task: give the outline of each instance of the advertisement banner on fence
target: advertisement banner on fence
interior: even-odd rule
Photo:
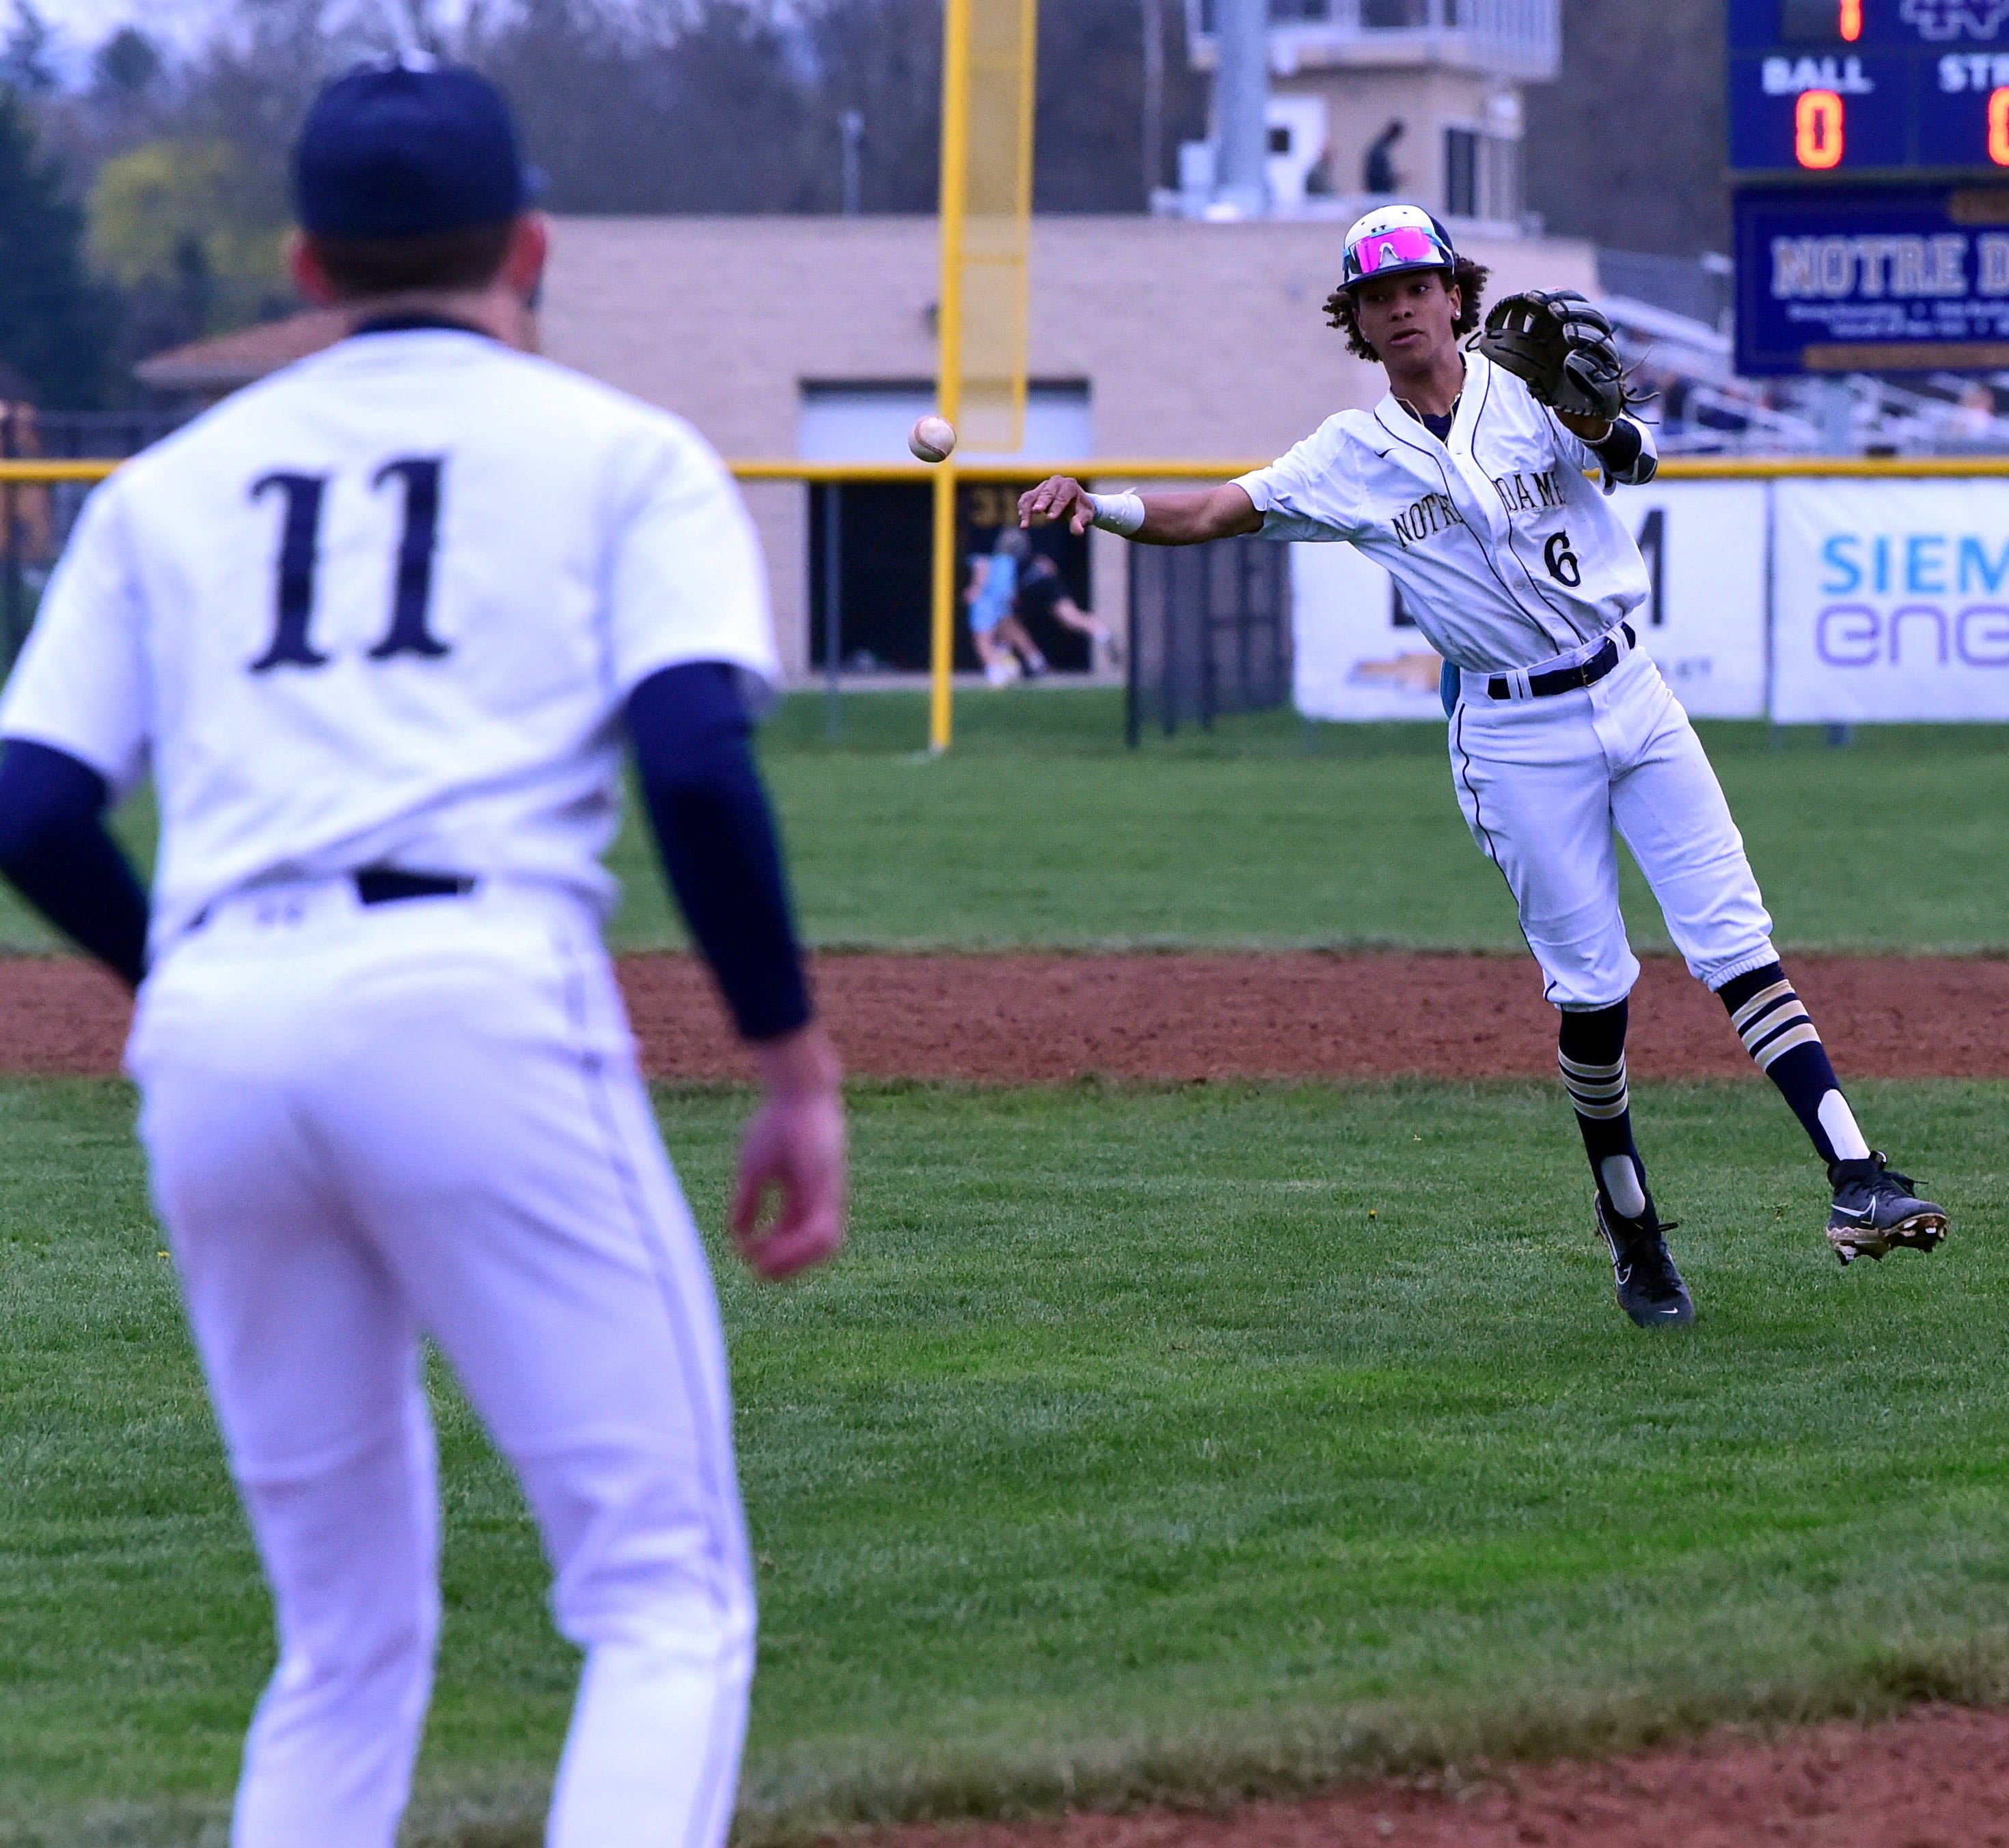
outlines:
[[[1777,484],[1773,717],[1778,724],[2009,720],[2009,480],[1784,480]]]
[[[1766,485],[1758,481],[1659,482],[1643,489],[1620,489],[1617,505],[1638,536],[1654,591],[1635,620],[1635,628],[1690,713],[1699,717],[1762,717],[1766,699]],[[1345,544],[1299,544],[1293,548],[1296,706],[1310,718],[1355,720],[1439,717],[1437,658],[1407,614],[1387,574]]]

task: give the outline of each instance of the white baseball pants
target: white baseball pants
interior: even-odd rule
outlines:
[[[548,1823],[551,1848],[718,1848],[732,1808],[752,1662],[753,1612],[717,1306],[702,1249],[649,1111],[617,989],[593,922],[569,898],[508,888],[363,908],[346,880],[280,887],[232,901],[165,954],[143,988],[127,1062],[144,1094],[140,1131],[229,1459],[275,1596],[280,1659],[248,1736],[232,1829],[234,1848],[392,1848],[427,1706],[438,1613],[436,1465],[420,1372],[421,1336],[436,1341],[524,1489],[554,1571],[554,1616],[587,1657]]]
[[[1639,864],[1691,973],[1712,989],[1775,959],[1770,922],[1720,784],[1685,713],[1644,650],[1628,647],[1617,667],[1593,685],[1545,697],[1490,698],[1483,675],[1466,674],[1450,725],[1451,758],[1460,805],[1476,841],[1504,873],[1516,904],[1521,929],[1545,975],[1547,999],[1564,1010],[1610,1007],[1629,994],[1639,975],[1621,912],[1615,829]],[[1595,643],[1554,664],[1567,665],[1594,652]]]

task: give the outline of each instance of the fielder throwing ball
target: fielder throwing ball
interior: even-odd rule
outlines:
[[[143,1092],[141,1134],[229,1459],[275,1595],[281,1655],[247,1740],[231,1838],[238,1848],[392,1848],[426,1713],[439,1611],[434,1445],[420,1377],[421,1336],[437,1342],[523,1485],[554,1570],[554,1615],[586,1659],[549,1821],[553,1848],[717,1848],[732,1811],[752,1661],[753,1608],[718,1313],[703,1251],[658,1137],[600,929],[615,890],[598,861],[616,830],[624,751],[632,751],[672,883],[770,1092],[746,1138],[732,1223],[753,1267],[775,1278],[829,1256],[842,1241],[845,1139],[834,1056],[809,1003],[741,688],[778,676],[756,540],[730,478],[679,421],[529,355],[545,246],[500,94],[466,70],[384,69],[339,79],[317,100],[296,151],[296,279],[310,299],[349,311],[348,337],[225,403],[122,469],[90,498],[0,710],[0,865],[32,900],[140,989],[128,1063]],[[100,819],[108,796],[151,769],[161,820],[152,915]]]
[[[1642,866],[1692,973],[1720,997],[1749,1054],[1777,1085],[1827,1164],[1833,1196],[1826,1236],[1842,1263],[1905,1245],[1929,1251],[1945,1234],[1946,1216],[1866,1145],[1809,1014],[1778,962],[1767,915],[1722,792],[1691,724],[1626,619],[1648,596],[1648,574],[1628,529],[1606,504],[1614,484],[1649,480],[1657,464],[1649,432],[1626,415],[1625,383],[1608,324],[1579,296],[1529,292],[1500,303],[1476,341],[1486,271],[1457,255],[1443,226],[1418,207],[1377,208],[1347,233],[1342,283],[1325,306],[1353,351],[1384,366],[1390,390],[1373,411],[1339,413],[1270,466],[1209,491],[1097,496],[1057,476],[1022,497],[1022,524],[1061,519],[1080,533],[1093,524],[1150,544],[1188,544],[1239,535],[1354,543],[1393,575],[1421,629],[1443,657],[1454,783],[1474,839],[1504,874],[1561,1021],[1560,1063],[1594,1176],[1596,1223],[1610,1250],[1619,1305],[1641,1326],[1692,1321],[1693,1303],[1671,1256],[1632,1129],[1625,1050],[1628,997],[1639,974],[1621,914],[1614,829]]]

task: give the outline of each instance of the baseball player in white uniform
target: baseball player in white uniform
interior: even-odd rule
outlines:
[[[127,1063],[142,1092],[141,1135],[229,1459],[275,1597],[280,1659],[250,1729],[233,1821],[236,1848],[392,1848],[427,1706],[438,1606],[438,1500],[420,1339],[435,1341],[522,1482],[552,1565],[555,1619],[586,1658],[548,1822],[553,1848],[717,1848],[732,1814],[752,1661],[754,1611],[718,1312],[703,1251],[659,1138],[600,928],[615,894],[599,859],[617,827],[624,756],[632,752],[673,883],[768,1089],[744,1146],[732,1223],[753,1268],[777,1278],[831,1255],[842,1240],[845,1138],[834,1054],[810,1012],[770,816],[749,752],[743,689],[778,676],[760,556],[735,487],[707,444],[679,420],[531,356],[532,310],[546,250],[501,96],[470,71],[395,68],[354,72],[321,93],[296,150],[296,277],[310,298],[350,311],[349,337],[231,399],[122,469],[90,498],[0,708],[0,869],[139,990]],[[151,772],[161,819],[151,912],[101,825],[106,802]]]
[[[1240,535],[1353,543],[1392,574],[1421,630],[1444,658],[1454,784],[1475,841],[1504,873],[1561,1021],[1559,1061],[1593,1171],[1596,1222],[1610,1249],[1620,1305],[1641,1326],[1692,1321],[1694,1307],[1668,1250],[1632,1130],[1625,1050],[1628,997],[1639,972],[1621,915],[1615,832],[1644,871],[1691,972],[1721,997],[1749,1052],[1782,1090],[1828,1167],[1832,1198],[1827,1237],[1843,1263],[1904,1244],[1929,1251],[1945,1234],[1946,1216],[1869,1149],[1771,942],[1770,921],[1722,792],[1694,730],[1626,619],[1647,597],[1649,578],[1631,533],[1607,504],[1614,484],[1650,480],[1656,463],[1650,433],[1625,414],[1625,384],[1608,325],[1578,297],[1529,294],[1500,304],[1471,351],[1486,272],[1456,253],[1443,226],[1420,207],[1395,205],[1368,214],[1347,233],[1342,283],[1326,307],[1356,352],[1384,366],[1390,390],[1373,410],[1340,412],[1269,467],[1203,492],[1098,496],[1057,476],[1022,497],[1022,524],[1064,519],[1078,533],[1093,524],[1148,543],[1188,544]]]

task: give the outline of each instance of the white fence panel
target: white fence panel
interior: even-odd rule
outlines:
[[[1655,593],[1634,618],[1635,630],[1691,713],[1700,717],[1760,718],[1766,712],[1766,483],[1741,481],[1668,481],[1621,492],[1621,504],[1640,541]],[[1437,695],[1438,660],[1418,629],[1405,619],[1387,574],[1345,544],[1299,544],[1293,548],[1293,592],[1295,614],[1295,699],[1299,710],[1314,719],[1362,720],[1442,717]]]
[[[1773,620],[1775,674],[1772,716],[1780,724],[2009,720],[2009,479],[1784,480],[1775,488],[1776,573]]]

